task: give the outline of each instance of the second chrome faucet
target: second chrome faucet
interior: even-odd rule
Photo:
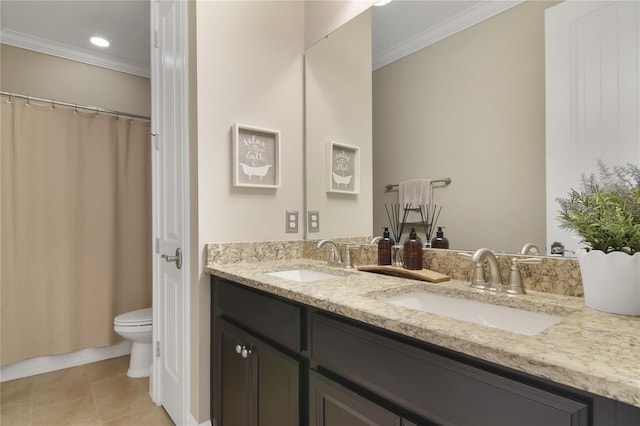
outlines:
[[[499,263],[494,253],[490,249],[482,248],[477,250],[471,255],[467,253],[459,253],[459,255],[470,259],[474,266],[473,276],[471,282],[471,287],[484,290],[499,291],[511,294],[526,294],[518,264],[520,263],[533,264],[539,264],[543,260],[539,258],[512,258],[508,284],[503,284]],[[485,275],[485,260],[489,267],[489,280],[487,281]]]

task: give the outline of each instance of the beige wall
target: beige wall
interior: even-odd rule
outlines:
[[[304,14],[304,2],[218,1],[213,2],[198,2],[196,6],[197,61],[198,203],[199,251],[192,254],[201,260],[198,286],[192,293],[192,310],[197,308],[196,337],[197,365],[192,365],[192,380],[198,376],[197,396],[192,386],[192,413],[199,422],[209,419],[210,305],[210,277],[202,272],[204,245],[210,242],[278,240],[302,240],[302,222],[298,234],[285,234],[285,210],[298,210],[302,221],[303,196],[303,92]],[[233,188],[232,183],[231,127],[235,123],[279,130],[281,134],[281,188],[275,189]],[[198,399],[199,405],[195,410],[193,400]]]
[[[2,44],[0,48],[0,87],[3,91],[65,102],[98,107],[145,116],[151,116],[150,80],[149,79],[32,51]]]
[[[202,242],[251,241],[301,239],[301,233],[285,234],[285,213],[287,209],[302,210],[303,90],[302,60],[303,46],[303,2],[248,2],[217,1],[197,3],[198,143],[199,162],[198,166],[200,226],[200,238]],[[279,130],[281,134],[281,187],[276,189],[236,188],[232,186],[232,171],[231,130],[234,123]]]
[[[555,2],[527,2],[374,72],[374,167],[374,231],[388,222],[384,208],[384,202],[397,202],[397,192],[384,193],[384,185],[406,179],[451,177],[453,182],[449,187],[434,190],[435,203],[443,206],[438,224],[446,227],[445,234],[455,249],[475,249],[486,246],[499,251],[516,252],[527,242],[533,242],[544,248],[545,230],[545,185],[544,10]]]
[[[324,39],[307,49],[305,60],[306,167],[307,207],[310,211],[318,211],[320,216],[320,232],[308,234],[309,239],[361,236],[371,236],[372,218],[372,196],[371,192],[372,178],[372,135],[371,12],[361,14]],[[329,174],[327,145],[330,141],[360,147],[360,194],[327,193]]]

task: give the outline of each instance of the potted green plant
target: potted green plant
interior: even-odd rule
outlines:
[[[570,190],[568,197],[558,199],[561,208],[559,219],[562,228],[574,231],[581,237],[586,248],[578,251],[577,255],[580,266],[585,296],[585,304],[592,308],[613,313],[631,315],[640,315],[640,166],[631,164],[609,168],[603,162],[598,161],[599,179],[592,175],[582,178],[582,191]]]

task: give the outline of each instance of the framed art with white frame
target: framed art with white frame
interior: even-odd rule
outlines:
[[[340,143],[331,141],[327,145],[328,179],[327,192],[353,194],[359,194],[360,190],[360,147]]]
[[[280,187],[280,131],[242,125],[237,123],[233,127],[233,187],[276,188]]]

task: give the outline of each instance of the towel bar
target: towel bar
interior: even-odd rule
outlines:
[[[431,181],[432,186],[434,183],[443,183],[446,185],[445,186],[450,184],[452,180],[448,177],[440,179],[434,180]],[[386,184],[385,187],[386,192],[392,191],[394,187],[395,188],[399,187],[399,184]]]

